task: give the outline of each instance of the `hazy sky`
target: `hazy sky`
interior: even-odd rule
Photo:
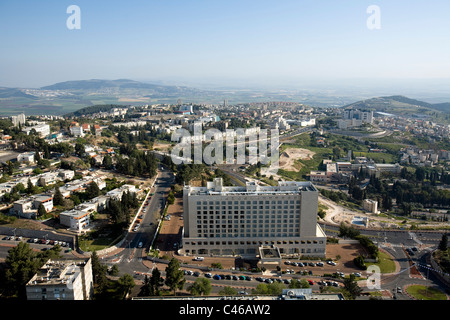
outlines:
[[[58,0],[50,1],[0,0],[0,86],[38,87],[68,80],[99,79],[172,80],[206,82],[222,81],[278,83],[307,79],[335,81],[352,78],[450,78],[450,1],[393,0],[280,0],[276,1],[254,0],[204,0],[148,0],[104,1]],[[81,9],[81,30],[69,30],[65,22],[72,15],[66,13],[67,7],[74,4]],[[371,4],[380,7],[380,29],[370,30],[366,23],[371,14],[366,11]]]

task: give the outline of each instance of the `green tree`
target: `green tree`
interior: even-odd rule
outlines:
[[[55,205],[64,205],[64,198],[59,188],[60,187],[56,187],[55,189],[55,193],[53,199],[54,206]]]
[[[37,213],[38,217],[45,216],[47,212],[43,204],[41,202],[38,207]]]
[[[182,269],[181,271],[180,268],[180,264],[178,260],[174,258],[172,258],[169,263],[165,270],[166,272],[166,278],[165,283],[174,293],[175,296],[176,294],[176,290],[178,289],[182,289],[186,280],[185,280]]]
[[[221,290],[219,291],[219,295],[224,296],[233,296],[238,294],[238,292],[236,288],[230,287],[226,286],[228,287],[225,287]]]
[[[101,264],[97,254],[95,250],[91,256],[91,260],[93,277],[93,281],[96,288],[98,294],[102,294],[105,290],[108,283],[108,280],[106,276],[107,270],[107,266]]]
[[[189,287],[189,290],[191,294],[196,296],[209,295],[212,289],[211,282],[209,279],[205,278],[197,278],[193,284]]]
[[[283,284],[279,282],[274,282],[269,284],[268,285],[268,294],[273,295],[281,295],[282,291],[286,286]]]
[[[350,277],[345,279],[344,282],[344,289],[348,292],[349,296],[351,299],[355,299],[357,297],[361,295],[362,290],[358,285],[355,279],[355,275],[354,274],[350,274]]]
[[[252,289],[252,294],[254,294],[267,295],[269,292],[267,284],[263,283],[261,283],[257,285],[256,288]]]
[[[161,276],[161,274],[158,268],[154,268],[152,272],[152,275],[149,282],[149,295],[158,296],[160,295],[160,289],[163,285],[164,284],[164,280]]]
[[[8,255],[5,260],[5,268],[3,277],[5,280],[5,293],[10,296],[16,296],[20,299],[26,299],[25,285],[38,270],[41,266],[42,262],[37,255],[27,243],[23,242],[19,242],[19,244],[8,251]]]
[[[112,276],[117,276],[119,273],[119,269],[117,265],[115,264],[114,264],[109,271],[109,274]]]
[[[77,156],[82,157],[85,152],[85,148],[83,144],[81,143],[76,143],[75,146],[75,152]]]
[[[444,233],[442,236],[441,240],[439,244],[438,249],[443,252],[446,252],[448,248],[448,238],[447,234]]]
[[[96,197],[100,195],[100,190],[96,182],[95,181],[91,181],[93,182],[89,183],[88,187],[87,187],[85,192],[88,199],[91,199]]]
[[[123,275],[118,279],[118,284],[123,292],[123,298],[125,299],[135,285],[135,283],[132,275],[131,275],[127,273]]]
[[[288,287],[291,288],[309,288],[310,286],[308,282],[304,279],[300,280],[300,281],[297,279],[292,279]]]
[[[168,195],[168,204],[174,204],[175,200],[175,195],[174,197],[173,191],[170,191]]]

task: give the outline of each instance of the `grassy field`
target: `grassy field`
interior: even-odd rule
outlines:
[[[380,268],[380,272],[383,273],[392,273],[396,270],[394,261],[389,255],[384,252],[380,251],[379,254],[379,261],[376,263],[366,263],[366,266],[374,265]]]
[[[435,288],[423,286],[424,285],[412,285],[406,288],[406,290],[408,294],[419,300],[447,300],[447,296],[441,291]]]

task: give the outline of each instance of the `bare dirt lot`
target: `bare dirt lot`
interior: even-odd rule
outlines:
[[[294,171],[298,172],[300,169],[299,164],[294,162],[299,159],[312,159],[315,153],[312,151],[307,149],[299,148],[287,148],[285,151],[280,154],[279,162],[279,166],[281,170],[282,169],[290,171]]]

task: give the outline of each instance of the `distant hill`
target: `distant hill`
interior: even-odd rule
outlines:
[[[394,96],[380,97],[373,98],[352,103],[348,105],[344,106],[344,108],[352,108],[365,109],[382,112],[407,115],[430,114],[438,112],[442,112],[450,114],[450,103],[445,103],[433,104],[399,95]]]
[[[21,98],[26,98],[34,100],[38,99],[37,97],[30,95],[27,94],[21,91],[20,89],[14,88],[0,87],[0,99],[4,99]]]
[[[66,81],[39,88],[45,90],[65,90],[69,91],[73,90],[90,91],[95,91],[107,89],[136,89],[154,91],[168,93],[166,92],[171,92],[182,91],[188,89],[187,87],[170,86],[158,85],[131,80],[127,79],[109,80],[95,79],[88,80]]]

